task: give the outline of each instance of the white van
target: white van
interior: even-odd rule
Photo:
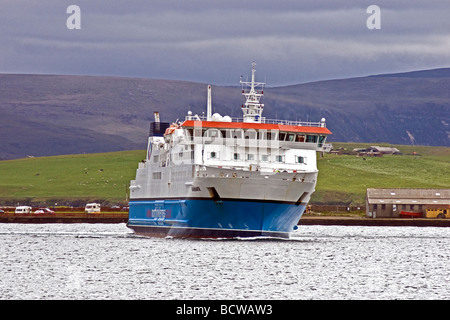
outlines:
[[[96,203],[87,203],[85,207],[85,212],[88,213],[100,213],[100,208],[101,208],[100,204]]]
[[[30,206],[17,206],[15,210],[15,214],[30,214],[32,211],[32,207]]]

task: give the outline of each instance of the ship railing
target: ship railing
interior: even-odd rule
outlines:
[[[274,124],[278,124],[294,126],[298,126],[317,127],[325,127],[325,123],[323,122],[317,122],[297,121],[285,120],[273,119],[265,119],[265,121],[264,123]]]
[[[274,124],[294,126],[318,127],[326,127],[326,125],[325,121],[314,122],[306,121],[298,121],[275,119],[268,119],[264,117],[261,117],[259,122],[253,122],[255,123],[270,124]],[[186,120],[208,121],[206,116],[202,116],[194,115],[196,116],[189,115],[185,117],[185,121]],[[229,117],[230,120],[231,118],[231,122],[244,122],[244,118],[236,117]],[[224,122],[223,120],[220,122]]]

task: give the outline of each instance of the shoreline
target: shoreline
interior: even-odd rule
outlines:
[[[306,215],[301,218],[298,224],[299,226],[304,225],[330,225],[353,226],[404,226],[427,227],[450,227],[450,219],[415,218],[379,218],[357,217],[341,216],[343,217],[335,216],[308,216]]]
[[[300,220],[298,226],[307,225],[323,225],[358,226],[404,226],[427,227],[450,227],[450,219],[413,218],[375,218],[343,216],[311,216],[305,215]],[[117,216],[113,217],[99,216],[65,216],[23,216],[5,215],[0,217],[0,223],[33,223],[37,224],[48,223],[125,223],[129,220],[127,216]]]
[[[0,217],[0,223],[28,223],[32,224],[55,223],[121,223],[125,223],[128,221],[128,217],[51,217],[53,216],[45,217],[32,217],[34,216],[27,217],[23,216],[15,217]]]

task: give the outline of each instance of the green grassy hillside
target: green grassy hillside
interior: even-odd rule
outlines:
[[[56,201],[60,204],[91,201],[98,201],[109,203],[126,203],[129,181],[134,178],[138,164],[145,156],[144,150],[107,153],[31,158],[15,160],[0,161],[0,204],[13,204],[40,201],[52,206]],[[312,203],[335,204],[363,204],[367,188],[450,188],[450,148],[441,147],[405,146],[396,146],[404,155],[387,155],[378,158],[368,157],[364,158],[353,155],[326,155],[318,160],[319,177]],[[335,148],[341,147],[351,150],[356,147],[368,146],[368,144],[334,143]],[[420,155],[412,155],[413,150]]]
[[[43,157],[14,160],[0,161],[0,202],[23,201],[37,201],[46,200],[49,205],[55,202],[69,202],[79,199],[87,201],[94,201],[125,202],[130,180],[134,177],[139,161],[145,158],[145,151],[139,150],[137,151],[126,151],[107,153]]]

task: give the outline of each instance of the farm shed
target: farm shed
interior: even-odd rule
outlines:
[[[378,152],[382,154],[401,154],[400,150],[394,147],[385,147],[375,146],[371,146],[368,151],[369,152]]]
[[[373,218],[382,217],[389,217],[393,218],[400,217],[428,217],[427,208],[441,208],[444,210],[450,206],[450,189],[406,189],[401,188],[389,189],[382,189],[368,188],[366,194],[366,215]]]

